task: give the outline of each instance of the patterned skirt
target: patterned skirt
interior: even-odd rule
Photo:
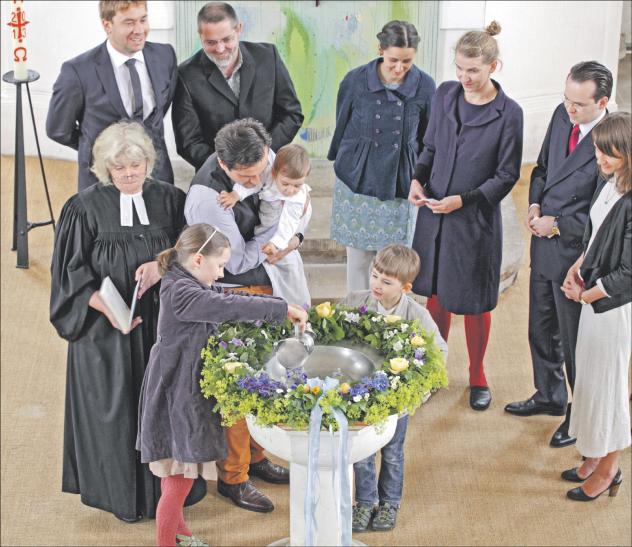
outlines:
[[[336,178],[334,187],[331,222],[331,238],[342,245],[364,250],[377,251],[389,244],[411,245],[418,210],[406,200],[397,198],[393,200],[382,201],[377,198],[356,194],[349,189],[345,183]]]

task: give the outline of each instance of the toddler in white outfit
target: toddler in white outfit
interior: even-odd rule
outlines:
[[[255,229],[255,236],[276,227],[274,233],[261,249],[268,257],[286,249],[291,239],[297,234],[301,243],[312,213],[310,194],[311,188],[304,182],[310,171],[310,161],[307,151],[301,145],[289,144],[279,149],[276,155],[270,150],[268,159],[272,164],[271,169],[266,169],[262,175],[260,184],[251,188],[247,188],[240,184],[235,184],[232,192],[221,192],[218,203],[226,208],[231,208],[239,201],[255,193],[259,193],[259,211],[260,223]],[[301,258],[298,250],[294,250],[272,265],[267,260],[263,264],[270,278],[275,296],[279,296],[290,302],[311,306],[311,300]]]

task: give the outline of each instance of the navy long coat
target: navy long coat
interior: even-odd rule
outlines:
[[[341,82],[338,93],[336,112],[336,127],[327,157],[334,162],[335,175],[355,193],[378,198],[383,201],[398,198],[407,198],[418,154],[421,148],[424,132],[428,123],[430,103],[435,90],[434,79],[413,65],[398,89],[394,91],[386,89],[379,79],[377,69],[382,57],[349,71]]]
[[[506,95],[498,83],[493,81],[499,93],[487,108],[458,131],[457,104],[462,88],[459,82],[451,81],[440,85],[433,100],[429,125],[424,138],[424,148],[419,161],[424,172],[429,173],[428,180],[420,180],[428,197],[440,199],[479,188],[485,198],[447,214],[434,214],[428,207],[420,207],[413,244],[421,259],[421,271],[414,283],[413,291],[426,296],[437,295],[443,307],[452,312],[462,314],[478,314],[492,309],[497,305],[502,253],[502,224],[500,202],[510,192],[520,175],[523,133],[523,115],[520,106]]]

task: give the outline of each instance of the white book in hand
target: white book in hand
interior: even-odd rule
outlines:
[[[136,305],[140,281],[136,284],[131,303],[131,309],[127,305],[113,283],[110,277],[108,276],[103,279],[99,292],[99,296],[106,307],[112,315],[115,321],[122,331],[127,334],[130,330]]]

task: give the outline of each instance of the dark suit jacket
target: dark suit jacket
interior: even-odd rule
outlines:
[[[79,178],[79,190],[86,188],[98,180],[89,170],[92,158],[92,146],[100,132],[113,123],[129,118],[122,101],[116,82],[112,65],[105,42],[100,45],[64,63],[54,85],[46,122],[47,135],[54,141],[78,150]],[[177,63],[175,53],[171,45],[146,42],[143,53],[155,96],[156,108],[143,122],[152,139],[157,155],[152,177],[173,184],[173,173],[164,140],[163,118],[171,104],[177,79]]]
[[[583,243],[586,253],[580,271],[586,290],[592,288],[600,278],[604,288],[611,297],[601,299],[592,303],[595,313],[601,313],[626,304],[632,301],[632,192],[627,192],[614,205],[604,220],[589,249],[588,245],[592,232],[592,225],[589,218],[584,234]],[[593,204],[603,187],[603,182],[593,198]]]
[[[304,118],[289,74],[274,45],[265,43],[241,42],[242,65],[240,71],[240,95],[237,99],[220,70],[208,58],[202,49],[178,67],[178,83],[172,109],[172,119],[178,153],[198,170],[210,155],[215,151],[214,140],[217,133],[224,125],[238,119],[249,117],[259,120],[271,134],[273,151],[290,142],[298,131]]]
[[[588,218],[590,203],[597,185],[598,173],[591,132],[581,140],[572,154],[567,154],[569,140],[572,124],[562,103],[556,109],[548,128],[536,166],[532,172],[529,194],[529,204],[540,203],[542,215],[557,216],[561,236],[550,238],[533,236],[531,240],[531,268],[550,280],[562,284],[568,270],[582,252],[582,238]]]

